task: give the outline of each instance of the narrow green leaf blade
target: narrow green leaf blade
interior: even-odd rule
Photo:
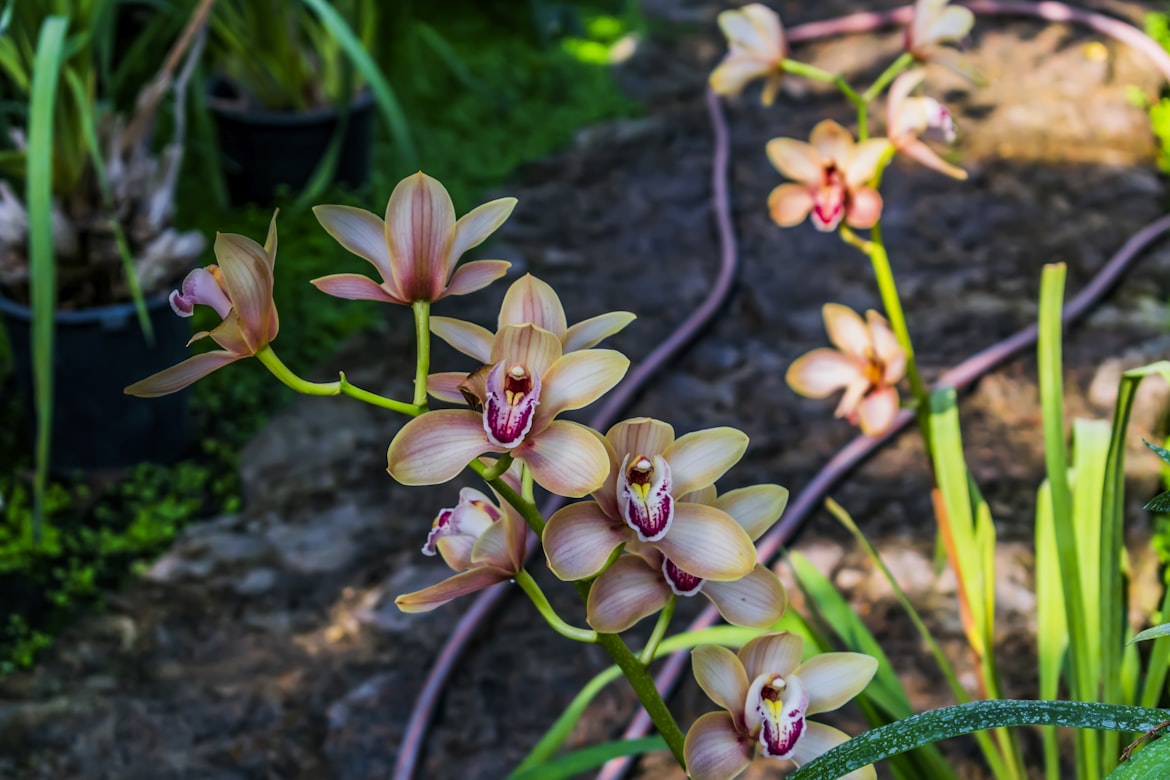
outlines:
[[[616,741],[587,748],[567,754],[539,767],[510,775],[508,780],[564,780],[598,767],[612,759],[630,755],[636,755],[658,750],[664,750],[668,747],[660,735],[637,739]]]

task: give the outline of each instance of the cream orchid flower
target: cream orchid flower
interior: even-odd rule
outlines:
[[[773,10],[754,2],[737,10],[725,10],[718,15],[717,20],[729,43],[729,52],[711,74],[709,80],[710,86],[716,93],[727,96],[739,94],[748,83],[758,77],[766,78],[761,98],[763,105],[772,105],[782,80],[782,64],[789,51],[781,21]]]
[[[549,284],[529,274],[525,274],[511,285],[505,295],[498,317],[498,328],[529,323],[552,333],[560,339],[564,353],[590,348],[623,329],[636,318],[630,312],[611,312],[599,315],[568,326],[563,306],[559,297]],[[432,316],[430,320],[431,331],[456,349],[485,365],[490,362],[495,334],[483,327],[455,318]],[[428,392],[436,398],[453,403],[459,403],[465,399],[460,387],[468,378],[467,372],[440,372],[428,376]]]
[[[480,491],[464,487],[456,507],[441,510],[435,520],[422,551],[430,557],[438,553],[457,574],[435,585],[396,598],[395,603],[402,611],[410,613],[430,611],[456,598],[511,579],[523,568],[527,528],[523,520],[512,506],[499,498],[494,502]],[[512,471],[504,477],[518,490],[519,482]]]
[[[420,172],[401,180],[389,197],[384,220],[363,209],[337,205],[315,206],[313,211],[324,228],[345,248],[373,264],[382,278],[381,284],[359,274],[346,273],[331,275],[312,280],[312,284],[330,295],[353,300],[372,300],[408,305],[416,301],[435,301],[450,295],[461,295],[481,289],[506,273],[510,263],[496,260],[473,261],[454,268],[464,252],[479,245],[506,220],[517,202],[515,198],[501,198],[482,205],[457,220],[449,194],[437,180]]]
[[[663,607],[673,593],[688,596],[702,592],[741,625],[768,625],[783,612],[784,593],[774,575],[759,573],[753,540],[780,517],[788,492],[778,486],[755,486],[717,498],[711,485],[742,457],[748,438],[731,427],[700,430],[676,439],[670,425],[645,417],[618,422],[605,436],[611,467],[605,483],[591,501],[565,506],[551,517],[542,536],[549,567],[562,580],[578,580],[596,576],[621,544],[631,551],[599,576],[589,598],[589,621],[598,631],[619,632]]]
[[[455,409],[430,411],[408,422],[393,439],[388,450],[388,471],[396,480],[406,485],[439,484],[453,478],[474,458],[486,452],[508,453],[528,466],[536,482],[555,494],[579,498],[601,487],[609,470],[609,460],[600,435],[581,424],[555,419],[559,413],[589,405],[619,382],[629,367],[629,359],[614,350],[589,349],[563,354],[560,339],[549,331],[531,324],[505,326],[495,337],[489,361],[491,367],[483,378],[482,411]]]
[[[803,639],[789,631],[757,637],[743,646],[737,654],[718,646],[700,646],[692,652],[693,671],[699,686],[725,711],[709,713],[698,718],[688,732],[684,749],[688,774],[692,780],[731,780],[746,770],[756,755],[791,760],[800,767],[848,739],[847,735],[836,728],[806,720],[806,716],[835,710],[860,693],[868,684],[877,670],[877,660],[864,654],[843,652],[819,654],[802,663]],[[871,764],[844,776],[845,780],[873,780],[877,775]]]
[[[175,313],[183,317],[192,317],[195,305],[206,305],[214,309],[223,321],[215,328],[195,334],[187,344],[209,337],[224,349],[201,353],[125,388],[125,394],[142,397],[156,397],[176,392],[231,362],[256,355],[278,336],[279,322],[273,298],[273,271],[277,248],[276,213],[271,219],[264,247],[242,235],[219,233],[214,244],[214,253],[218,263],[190,271],[179,289],[170,294],[170,304]]]
[[[885,319],[873,310],[868,311],[866,321],[846,306],[830,303],[823,307],[824,322],[831,341],[837,349],[820,348],[801,356],[788,369],[786,379],[791,388],[800,395],[812,398],[823,398],[841,389],[846,390],[834,414],[862,427],[862,432],[868,435],[880,435],[893,423],[899,408],[899,397],[896,385],[906,373],[906,355]]]
[[[958,42],[969,34],[974,24],[974,15],[969,8],[949,5],[949,0],[916,0],[913,18],[905,33],[905,49],[921,62],[934,61],[947,67],[967,78],[974,80],[973,75],[961,65],[957,53],[943,48],[941,44]]]
[[[766,144],[766,151],[770,161],[782,174],[795,181],[777,186],[769,196],[768,204],[772,219],[783,228],[797,225],[810,215],[816,229],[827,232],[835,230],[842,220],[853,228],[870,228],[879,220],[882,208],[882,197],[870,184],[890,147],[889,139],[870,139],[857,144],[847,129],[832,120],[823,120],[814,127],[808,143],[789,138],[774,138]]]
[[[888,94],[887,113],[888,135],[895,148],[900,152],[914,158],[923,165],[960,180],[967,179],[967,172],[945,161],[919,138],[924,134],[935,134],[948,144],[955,140],[955,126],[950,112],[938,101],[929,97],[910,97],[911,93],[922,81],[925,74],[921,69],[902,73],[894,81]]]

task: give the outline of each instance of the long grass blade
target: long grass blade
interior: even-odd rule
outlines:
[[[637,755],[657,750],[667,750],[666,742],[660,735],[636,739],[616,741],[583,749],[555,759],[544,765],[510,775],[508,780],[566,780],[594,768],[598,767],[615,758],[631,755]]]

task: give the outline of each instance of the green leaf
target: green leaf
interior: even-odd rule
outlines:
[[[1157,454],[1165,463],[1170,464],[1170,450],[1163,448],[1148,441],[1143,438],[1143,442],[1146,446]]]
[[[1165,513],[1170,512],[1170,491],[1165,491],[1152,499],[1143,506],[1143,510],[1161,513]]]
[[[1131,731],[1143,732],[1152,729],[1170,718],[1170,711],[1165,710],[1090,702],[1013,700],[1002,699],[972,702],[922,713],[903,720],[862,734],[827,752],[789,776],[790,780],[826,780],[839,777],[862,767],[900,754],[920,746],[983,730],[1008,727],[1041,725],[1124,732]]]
[[[637,739],[617,741],[587,748],[567,754],[541,766],[510,775],[508,780],[564,780],[600,766],[612,759],[630,755],[637,755],[657,750],[666,750],[666,744],[660,735]]]
[[[1162,723],[1146,732],[1141,739],[1147,742],[1145,746],[1133,752],[1129,759],[1119,764],[1117,768],[1107,776],[1108,780],[1146,780],[1170,775],[1170,741],[1160,737],[1168,723]]]
[[[1170,623],[1166,623],[1143,630],[1128,641],[1127,644],[1133,644],[1137,642],[1145,641],[1167,636],[1170,636]]]
[[[53,149],[55,107],[68,23],[66,17],[52,16],[45,20],[40,30],[35,57],[30,104],[26,192],[29,226],[30,293],[32,314],[32,354],[37,438],[35,447],[36,467],[34,478],[34,535],[39,539],[43,515],[49,463],[52,419],[54,333],[56,301],[56,274],[52,222]]]

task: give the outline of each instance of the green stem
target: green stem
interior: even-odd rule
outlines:
[[[865,140],[867,133],[866,122],[865,118],[868,101],[858,94],[843,77],[808,64],[785,58],[781,63],[781,68],[784,72],[818,81],[835,85],[857,109],[859,114],[859,132],[860,140]]]
[[[373,405],[414,417],[426,410],[414,404],[406,404],[362,389],[350,384],[342,373],[338,381],[321,383],[304,380],[291,371],[279,358],[269,345],[256,353],[256,357],[278,380],[298,393],[315,396],[335,396],[343,394]]]
[[[908,52],[904,52],[882,72],[872,85],[862,94],[861,99],[866,105],[876,99],[891,81],[914,62],[914,56]]]
[[[670,599],[662,610],[650,637],[637,659],[644,665],[648,665],[653,659],[659,644],[665,635],[673,615],[677,601],[677,596],[672,595]]]
[[[644,708],[680,766],[685,768],[684,742],[685,737],[656,688],[653,677],[649,672],[647,666],[638,659],[617,634],[598,634],[597,643],[605,649],[629,681]]]
[[[412,302],[412,310],[415,322],[417,351],[415,380],[413,401],[415,406],[425,410],[427,403],[427,379],[429,371],[430,352],[429,314],[430,301],[420,300]]]
[[[540,512],[532,501],[527,500],[499,476],[491,477],[491,469],[481,461],[477,459],[472,461],[469,465],[477,474],[484,478],[499,495],[519,512],[527,524],[538,537],[542,536],[545,525],[545,522]]]
[[[486,481],[491,482],[499,479],[511,466],[513,462],[513,457],[511,452],[505,452],[497,461],[494,465],[486,468],[479,475]]]
[[[563,636],[578,642],[594,643],[598,642],[598,635],[596,631],[575,627],[565,622],[555,611],[539,586],[526,570],[521,569],[515,576],[514,580],[528,596],[552,629]]]

